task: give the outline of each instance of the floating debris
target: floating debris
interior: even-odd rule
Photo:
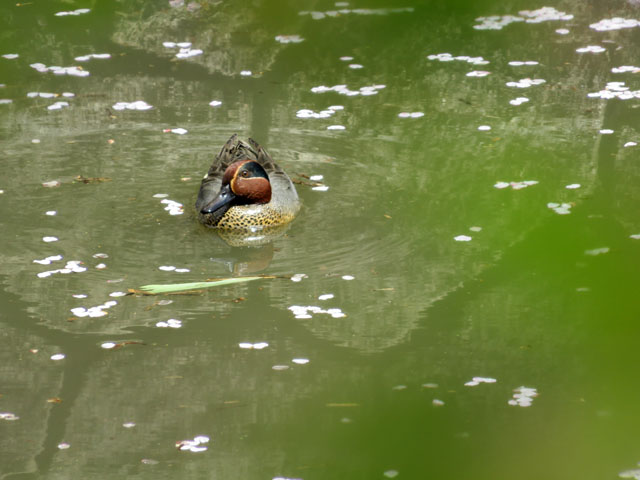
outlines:
[[[172,133],[180,135],[184,135],[185,134],[189,131],[183,128],[174,128],[172,129],[165,129],[164,128],[163,133]]]
[[[384,472],[383,473],[384,476],[388,478],[394,478],[399,475],[399,472],[396,470],[391,469]]]
[[[510,87],[521,88],[528,88],[532,86],[539,85],[546,83],[546,80],[540,79],[522,78],[516,82],[510,81],[511,82],[506,82],[506,86]]]
[[[420,118],[424,116],[424,112],[400,112],[398,115],[399,118]]]
[[[596,98],[609,99],[616,98],[624,100],[635,98],[640,98],[640,90],[630,91],[628,87],[625,86],[625,82],[608,82],[604,89],[598,92],[588,93],[587,96],[591,98]]]
[[[597,256],[599,255],[608,253],[611,249],[608,247],[600,247],[602,248],[598,248],[584,251],[584,254],[590,256]]]
[[[69,449],[71,445],[69,443],[63,442],[59,444],[57,446],[60,450],[64,450]]]
[[[46,236],[42,238],[43,241],[48,243],[55,242],[59,240],[58,237],[52,236]]]
[[[161,285],[163,284],[156,284],[141,286],[139,290],[129,289],[129,293],[153,295],[159,294],[180,292],[192,290],[196,290],[231,284],[240,283],[262,279],[270,279],[276,277],[264,276],[258,276],[254,277],[233,277],[214,281],[196,282]],[[172,300],[162,300],[156,303],[160,305],[170,304]],[[169,269],[175,269],[175,267],[168,266]]]
[[[217,100],[214,100],[210,102],[209,105],[213,107],[217,107],[222,105],[222,102]]]
[[[170,319],[165,322],[166,321],[161,321],[156,323],[155,326],[159,328],[181,328],[182,324],[182,321],[177,319]]]
[[[526,188],[530,186],[538,184],[540,182],[533,180],[525,180],[527,181],[513,182],[508,182],[500,181],[495,184],[494,188],[500,189],[504,189],[510,187],[514,190],[518,190]]]
[[[625,73],[629,72],[634,73],[639,73],[640,71],[640,67],[632,66],[621,66],[619,67],[613,67],[611,70],[612,73]]]
[[[85,62],[91,60],[92,58],[97,59],[110,59],[112,54],[106,53],[102,54],[89,54],[82,56],[75,57],[74,60],[81,62]]]
[[[358,90],[350,90],[346,85],[342,84],[340,85],[336,85],[329,87],[323,85],[311,88],[311,92],[316,93],[323,93],[332,91],[342,95],[351,96],[356,96],[360,95],[365,96],[376,95],[380,89],[386,88],[386,85],[376,85],[360,87]]]
[[[70,310],[75,316],[81,318],[85,317],[96,318],[101,317],[107,315],[107,311],[103,311],[117,305],[117,302],[113,300],[110,300],[101,305],[96,306],[87,308],[83,307],[77,307]]]
[[[241,76],[250,76],[252,75],[252,71],[248,70],[242,70],[240,73]]]
[[[577,189],[581,187],[581,184],[574,183],[565,186],[566,189]]]
[[[640,22],[635,19],[627,19],[619,17],[615,17],[610,19],[603,19],[596,23],[590,24],[589,27],[597,31],[607,31],[618,30],[628,28],[632,28],[640,26]]]
[[[13,421],[19,420],[20,417],[12,413],[8,412],[0,412],[0,420]]]
[[[507,63],[511,66],[530,66],[537,65],[540,63],[536,61],[510,61]]]
[[[403,8],[389,8],[367,9],[363,8],[355,9],[349,9],[343,8],[339,10],[331,10],[322,12],[320,11],[300,11],[299,16],[309,15],[314,20],[320,20],[329,17],[336,17],[349,14],[364,15],[387,15],[393,13],[410,13],[415,10],[411,7],[407,7]]]
[[[170,215],[182,215],[184,212],[184,208],[182,204],[178,202],[165,198],[161,200],[161,203],[166,205],[164,210],[169,212]]]
[[[65,101],[58,101],[53,104],[48,106],[47,109],[50,110],[59,110],[63,108],[64,107],[68,107],[69,105],[69,103]]]
[[[547,204],[548,208],[553,210],[558,214],[562,215],[571,214],[570,210],[573,205],[570,203],[559,203],[551,202]]]
[[[126,292],[118,291],[114,291],[109,294],[110,297],[119,297],[126,296],[127,294]]]
[[[589,46],[576,49],[577,54],[578,53],[600,53],[606,51],[606,49],[600,46],[593,45],[589,45]]]
[[[509,102],[511,105],[518,106],[524,103],[529,102],[529,99],[526,97],[518,97],[516,98],[509,101]]]
[[[11,59],[15,59],[19,57],[19,54],[3,54],[2,56],[3,58],[11,60]]]
[[[433,399],[432,401],[432,405],[435,407],[445,406],[445,402],[441,400],[437,399]]]
[[[269,346],[270,345],[266,342],[250,343],[246,342],[242,342],[237,345],[242,349],[251,349],[260,350],[265,348]]]
[[[305,39],[298,35],[277,35],[275,38],[276,41],[283,44],[294,43],[300,43],[304,41],[304,40]]]
[[[51,72],[56,75],[68,75],[72,76],[85,77],[90,75],[89,71],[82,69],[82,67],[74,66],[67,67],[53,66],[48,67],[41,63],[34,63],[29,65],[40,73],[44,73]]]
[[[348,281],[356,279],[355,278],[355,277],[351,275],[343,275],[341,278],[344,280]]]
[[[143,101],[139,100],[132,102],[118,102],[111,107],[115,110],[136,110],[143,111],[148,110],[153,108],[153,106],[148,104]]]
[[[270,368],[272,368],[272,370],[279,371],[288,370],[290,367],[287,365],[274,365]]]
[[[62,11],[55,13],[55,16],[75,16],[83,14],[89,13],[91,10],[87,8],[80,8],[82,9],[78,9],[71,11]]]
[[[467,386],[476,386],[482,383],[495,383],[498,381],[494,378],[488,377],[473,377],[471,381],[466,382],[464,385]]]
[[[309,359],[305,358],[294,358],[293,357],[292,362],[299,365],[304,365],[309,363],[310,361]]]
[[[605,135],[613,134],[614,132],[614,130],[610,129],[603,129],[599,130],[599,133]]]
[[[629,236],[631,237],[630,238],[634,239],[635,240],[640,240],[640,234],[633,234]]]
[[[481,125],[476,128],[480,131],[490,131],[492,127],[488,125]]]
[[[301,109],[296,112],[296,117],[301,118],[317,118],[315,119],[324,118],[328,118],[332,116],[339,110],[343,110],[345,107],[337,105],[328,107],[324,110],[318,112],[308,109]]]
[[[207,446],[205,446],[210,440],[209,436],[200,435],[191,440],[184,440],[180,441],[175,444],[178,449],[182,451],[190,451],[196,453],[202,452],[207,450]]]
[[[484,77],[490,75],[491,72],[487,71],[471,71],[466,74],[467,77]]]
[[[13,103],[13,100],[11,99],[0,99],[0,104],[9,104]]]
[[[50,359],[54,361],[58,361],[63,359],[66,358],[66,355],[62,353],[58,353],[51,356]]]
[[[49,210],[51,211],[47,211],[46,210],[45,215],[50,216],[55,216],[57,215],[57,211],[53,210]]]
[[[348,68],[353,69],[360,69],[364,68],[363,65],[359,64],[350,64],[349,63]]]
[[[341,131],[346,129],[346,127],[342,125],[329,125],[328,127],[327,125],[327,130],[339,130]]]
[[[73,299],[74,298],[81,299],[88,298],[88,295],[84,294],[72,294]]]
[[[335,308],[323,309],[317,306],[305,306],[293,305],[287,308],[294,314],[295,318],[300,319],[308,319],[312,318],[312,314],[326,314],[330,315],[334,318],[342,318],[347,316],[340,308]]]
[[[350,56],[343,56],[339,58],[339,60],[344,61],[350,61],[354,60],[354,57]]]
[[[50,188],[57,187],[61,185],[61,183],[60,182],[56,180],[51,180],[53,181],[43,182],[42,185],[43,187]]]
[[[460,242],[468,242],[472,240],[472,238],[471,236],[463,235],[459,235],[455,237],[454,236],[454,240]]]
[[[123,427],[128,429],[133,428],[137,425],[133,422],[127,422],[122,424]]]
[[[323,294],[319,296],[318,299],[323,301],[326,300],[332,299],[334,298],[334,294]]]
[[[43,265],[48,265],[52,263],[54,261],[59,261],[63,259],[63,255],[53,255],[40,260],[36,259],[32,261],[35,263]]]
[[[514,406],[527,407],[531,406],[533,399],[538,396],[537,388],[532,388],[521,386],[514,390],[513,398],[508,401],[508,404]]]
[[[570,33],[570,30],[565,28],[560,28],[555,30],[556,33],[562,35],[566,35]]]
[[[163,46],[166,48],[174,48],[178,47],[179,51],[175,55],[176,58],[181,59],[189,58],[195,56],[201,55],[204,51],[200,49],[192,49],[191,46],[192,46],[191,42],[163,42]]]
[[[323,180],[324,178],[324,176],[322,175],[311,175],[309,178],[309,180],[316,182],[319,182]]]
[[[448,53],[442,53],[438,54],[432,54],[425,57],[430,60],[434,60],[442,62],[459,61],[469,63],[475,65],[485,65],[491,63],[480,56],[474,57],[464,55],[454,56]]]
[[[295,274],[291,277],[291,281],[295,282],[299,282],[306,278],[308,278],[308,275],[298,273],[300,274]]]
[[[99,346],[104,349],[111,349],[115,348],[118,344],[114,342],[104,342]]]

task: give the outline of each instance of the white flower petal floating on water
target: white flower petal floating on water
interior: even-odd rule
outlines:
[[[327,126],[327,130],[345,130],[346,128],[345,126],[341,125],[329,125],[331,126]]]
[[[576,49],[577,54],[578,53],[600,53],[606,51],[606,49],[600,46],[594,45],[589,45],[589,46]]]
[[[58,361],[63,359],[66,357],[65,354],[59,353],[57,354],[55,354],[50,357],[52,359],[50,360]]]
[[[308,278],[308,275],[301,273],[297,273],[299,274],[294,274],[291,278],[292,281],[295,282],[299,282],[306,278]]]
[[[482,231],[482,227],[477,226],[473,226],[469,228],[469,230],[474,232],[478,232]]]
[[[3,54],[2,57],[6,59],[14,59],[19,57],[19,54]]]
[[[294,43],[300,43],[304,41],[304,40],[305,39],[298,35],[277,35],[275,38],[276,41],[283,44]]]
[[[305,358],[296,358],[292,359],[292,362],[299,365],[304,365],[309,363],[309,359]]]
[[[58,101],[53,104],[48,106],[47,109],[50,110],[59,110],[63,108],[64,107],[68,107],[69,105],[69,103],[65,101]]]
[[[610,129],[603,129],[599,130],[599,133],[604,135],[613,134],[614,132],[614,130]]]
[[[319,185],[311,188],[314,191],[319,191],[324,192],[329,190],[329,186],[325,185]]]
[[[42,185],[43,187],[50,188],[57,187],[61,185],[61,183],[60,182],[56,180],[51,180],[53,181],[43,182]]]
[[[640,21],[633,19],[627,19],[619,17],[613,17],[615,18],[599,20],[601,21],[589,25],[591,29],[598,31],[607,31],[618,30],[628,28],[632,28],[640,26]]]
[[[448,53],[441,53],[439,54],[432,54],[427,56],[427,59],[432,60],[436,60],[442,62],[461,61],[475,65],[485,65],[491,63],[480,56],[476,57],[465,56],[467,55],[454,56]]]
[[[159,266],[158,269],[164,271],[172,271],[176,269],[176,267],[175,266],[171,266],[163,265],[164,266]]]
[[[241,76],[250,76],[252,75],[252,71],[248,70],[242,70],[240,73]]]
[[[323,294],[318,297],[319,300],[326,300],[334,298],[334,294]]]
[[[570,184],[565,186],[566,189],[577,189],[581,187],[581,185],[576,183],[572,184]]]
[[[472,240],[472,238],[471,236],[463,235],[459,235],[455,237],[454,236],[454,240],[460,242],[468,242]]]
[[[212,100],[214,101],[209,102],[209,105],[213,107],[217,107],[223,104],[221,103],[223,102],[216,100]]]
[[[189,132],[187,130],[183,128],[173,128],[175,129],[171,129],[170,132],[175,134],[182,135],[183,135]]]
[[[19,420],[20,417],[12,413],[8,412],[0,412],[0,420],[13,421]]]
[[[591,256],[595,256],[605,254],[609,252],[611,248],[607,247],[600,247],[602,248],[598,248],[584,251],[585,255]]]
[[[88,61],[93,58],[98,59],[107,59],[111,58],[111,55],[107,53],[103,53],[105,54],[91,54],[75,57],[74,60],[82,62]]]
[[[177,319],[170,319],[166,321],[167,322],[161,321],[156,323],[156,327],[163,328],[181,328],[182,324],[182,321]]]
[[[82,9],[77,9],[73,11],[63,11],[55,13],[55,16],[75,16],[88,13],[90,12],[90,9],[86,8],[80,8]]]
[[[353,69],[360,69],[364,68],[363,65],[359,64],[350,64],[349,63],[348,68]]]
[[[355,278],[354,276],[350,275],[343,275],[341,278],[344,280],[351,281],[349,280],[354,280]]]
[[[176,448],[182,451],[190,451],[196,453],[202,452],[208,450],[206,445],[210,440],[208,436],[198,435],[192,440],[184,440],[176,442]]]
[[[316,182],[322,181],[324,177],[323,175],[311,175],[309,178],[309,180]]]
[[[153,108],[153,106],[148,104],[143,101],[139,100],[132,102],[118,102],[111,107],[115,110],[134,110],[143,111],[148,110]]]
[[[339,58],[339,60],[344,61],[350,61],[354,60],[354,57],[350,56],[343,56]]]
[[[57,445],[58,449],[63,450],[69,449],[71,445],[69,443],[63,442]]]
[[[558,214],[562,215],[571,214],[570,210],[572,206],[572,204],[568,203],[561,203],[561,204],[553,202],[551,202],[547,204],[548,208],[553,210]]]
[[[486,125],[482,125],[477,127],[477,129],[480,131],[489,131],[491,130],[491,126]]]
[[[245,342],[243,342],[238,344],[239,347],[243,349],[253,349],[260,350],[266,348],[269,344],[266,342],[251,343]]]
[[[48,243],[53,242],[55,242],[59,240],[57,237],[51,236],[46,236],[42,238],[43,241]]]
[[[542,79],[523,78],[515,82],[511,81],[504,84],[509,87],[520,88],[528,88],[532,86],[539,85],[546,83],[546,80]]]
[[[634,73],[639,73],[640,71],[640,67],[632,66],[621,66],[619,67],[613,67],[611,70],[612,73],[625,73],[629,72]]]
[[[640,234],[633,234],[629,236],[631,237],[630,238],[634,239],[635,240],[640,240]]]
[[[570,33],[570,30],[565,28],[560,28],[555,30],[556,33],[562,35],[566,35]]]
[[[513,406],[528,407],[532,405],[533,399],[538,396],[537,389],[523,386],[522,386],[512,390],[514,391],[513,398],[508,401],[508,404]]]
[[[491,72],[487,71],[471,71],[466,74],[467,77],[484,77],[490,75]]]
[[[99,346],[104,349],[112,349],[116,347],[118,345],[114,342],[104,342]]]
[[[518,97],[509,101],[510,104],[516,106],[520,105],[523,103],[529,102],[529,99],[526,97]]]

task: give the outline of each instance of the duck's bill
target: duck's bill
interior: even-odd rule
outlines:
[[[235,196],[228,185],[222,187],[217,197],[213,201],[206,205],[201,209],[201,214],[210,214],[230,204],[235,198]]]

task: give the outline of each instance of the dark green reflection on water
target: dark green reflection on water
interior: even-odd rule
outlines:
[[[613,478],[637,464],[637,294],[640,257],[638,176],[637,100],[587,98],[613,81],[624,81],[631,91],[640,90],[635,73],[613,74],[611,68],[638,63],[638,28],[598,33],[588,25],[609,17],[640,17],[634,2],[563,2],[554,8],[574,15],[574,19],[510,24],[499,30],[475,30],[476,17],[512,14],[541,7],[523,2],[478,2],[334,5],[330,3],[256,2],[246,7],[209,2],[195,4],[132,2],[0,6],[3,53],[20,53],[17,59],[0,58],[0,99],[0,136],[3,146],[0,211],[5,231],[2,254],[0,411],[16,414],[20,420],[0,419],[0,473],[7,478],[208,478],[386,478],[398,471],[398,478]],[[260,248],[240,248],[198,224],[191,209],[201,177],[221,146],[232,133],[255,137],[296,180],[304,208],[287,232]],[[151,283],[169,283],[253,273],[281,276],[306,275],[299,283],[280,278],[190,295],[163,297],[113,297],[109,294]],[[76,66],[75,56],[110,52],[111,58],[81,64],[91,75],[83,78],[36,72],[29,64]],[[212,437],[206,453],[178,452],[174,443],[200,434]],[[527,409],[506,404],[518,386],[536,388],[538,395]],[[162,42],[189,41],[204,54],[182,61]],[[28,92],[74,93],[66,109],[47,110],[58,98],[29,98]],[[104,317],[76,317],[70,309],[98,305],[117,300]],[[375,86],[378,94],[349,96],[310,89],[344,84],[352,91]],[[72,260],[84,261],[86,273],[37,275]],[[426,59],[438,53],[485,58],[489,65]],[[325,119],[295,117],[301,108],[320,112],[335,104],[345,107]],[[150,111],[117,111],[113,104],[140,100],[154,106]],[[293,306],[315,306],[347,316],[318,313],[295,319]],[[184,215],[169,216],[158,194],[184,205]],[[312,191],[305,177],[322,174],[329,191]],[[378,10],[344,12],[316,19],[299,11],[325,12],[341,8]],[[546,81],[523,90],[505,85],[529,77]],[[538,181],[524,189],[494,188],[498,182]],[[55,12],[91,7],[87,15],[56,17]],[[303,43],[278,44],[276,35],[303,36]],[[557,215],[547,203],[569,203],[569,215]],[[495,378],[496,383],[463,386],[475,376]],[[65,259],[47,266],[31,262],[60,254]],[[181,329],[155,327],[170,318],[182,321]],[[603,45],[601,54],[575,52],[586,45]],[[244,343],[268,342],[262,351],[239,348]],[[178,126],[189,131],[185,136],[162,132]],[[107,341],[125,343],[112,351],[100,347]],[[484,77],[465,76],[476,69],[492,72]],[[521,95],[530,101],[516,106],[508,102]],[[159,266],[176,266],[189,272],[163,271]],[[537,65],[515,66],[508,62],[530,60]],[[78,175],[103,181],[85,183],[75,180]],[[41,183],[54,180],[62,185],[46,189]],[[403,119],[401,112],[425,114]]]

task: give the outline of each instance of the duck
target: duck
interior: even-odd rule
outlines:
[[[295,186],[289,177],[273,160],[267,151],[254,140],[249,138],[247,143],[239,139],[238,134],[233,134],[225,144],[202,180],[195,205],[199,221],[208,226],[226,230],[245,230],[257,227],[268,227],[286,225],[294,219],[301,206]]]

